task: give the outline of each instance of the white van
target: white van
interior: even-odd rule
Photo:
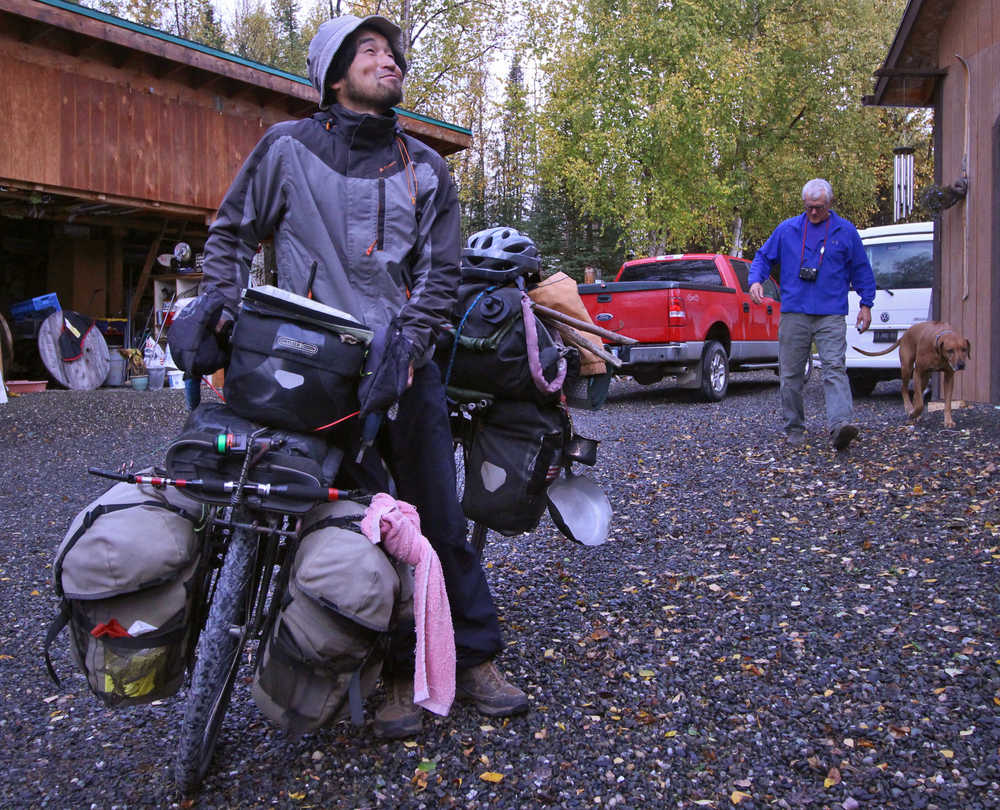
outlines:
[[[899,349],[878,357],[868,357],[854,350],[854,346],[871,351],[878,351],[895,342],[911,324],[931,319],[931,295],[933,283],[933,252],[934,222],[921,222],[869,228],[859,232],[874,272],[877,290],[872,309],[872,324],[864,334],[857,334],[856,322],[860,300],[856,293],[849,296],[849,312],[847,316],[847,341],[846,364],[853,395],[868,396],[879,381],[900,378]]]

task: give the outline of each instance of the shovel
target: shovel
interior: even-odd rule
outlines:
[[[607,540],[612,512],[609,500],[603,490],[590,477],[574,475],[567,465],[566,475],[555,480],[547,490],[548,507],[551,518],[562,533],[572,541],[585,546],[599,546]]]

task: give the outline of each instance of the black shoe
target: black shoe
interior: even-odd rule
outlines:
[[[833,446],[838,452],[846,450],[852,441],[857,437],[859,432],[856,426],[850,424],[846,424],[841,426],[833,432],[832,436]]]

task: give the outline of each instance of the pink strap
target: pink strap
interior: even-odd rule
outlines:
[[[540,363],[538,341],[535,316],[532,309],[531,300],[526,291],[521,290],[521,304],[525,330],[527,354],[530,372],[538,390],[544,393],[553,393],[559,390],[562,386],[567,373],[567,364],[565,358],[559,357],[557,376],[550,382],[545,379]]]
[[[439,715],[447,715],[454,699],[456,656],[452,619],[440,561],[426,537],[421,534],[419,516],[415,508],[404,501],[398,501],[384,492],[374,496],[361,522],[361,531],[373,544],[381,541],[390,555],[414,567],[414,612],[416,635],[414,682],[414,703]]]

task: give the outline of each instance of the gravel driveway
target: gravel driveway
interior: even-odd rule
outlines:
[[[346,723],[292,743],[263,719],[240,684],[209,779],[192,803],[173,793],[170,768],[182,706],[181,696],[154,705],[114,711],[102,708],[73,669],[65,635],[53,647],[62,688],[47,680],[41,642],[56,605],[49,578],[52,555],[69,521],[106,484],[85,474],[87,465],[153,464],[185,418],[182,391],[54,391],[15,398],[0,407],[0,592],[5,620],[0,627],[0,769],[5,807],[103,808],[120,807],[678,807],[983,808],[1000,806],[1000,408],[981,404],[955,411],[956,429],[943,430],[941,412],[928,414],[916,428],[905,425],[897,382],[856,403],[861,439],[842,457],[830,451],[820,424],[823,390],[816,374],[807,387],[808,445],[792,449],[780,446],[776,378],[763,373],[734,377],[727,400],[710,406],[663,385],[646,388],[617,381],[602,412],[573,412],[578,432],[602,439],[598,467],[589,473],[609,492],[616,516],[610,543],[592,550],[571,545],[545,519],[535,534],[489,540],[485,558],[510,645],[500,663],[531,694],[531,714],[508,721],[488,720],[459,705],[446,720],[427,715],[422,737],[386,744]]]

